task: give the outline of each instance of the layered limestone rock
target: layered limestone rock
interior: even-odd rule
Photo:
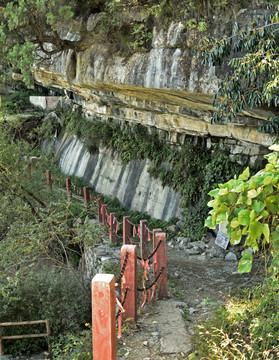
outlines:
[[[218,147],[230,149],[232,159],[239,162],[248,162],[253,165],[267,152],[274,139],[271,135],[259,133],[258,126],[268,118],[266,110],[244,111],[235,121],[224,125],[211,125],[212,105],[212,95],[217,89],[223,69],[219,68],[202,66],[200,61],[192,51],[193,46],[197,41],[197,32],[188,31],[183,23],[172,23],[167,30],[154,28],[152,46],[148,53],[135,53],[128,58],[112,52],[108,44],[93,43],[86,51],[76,53],[71,50],[63,53],[48,66],[40,64],[34,67],[34,74],[38,84],[58,91],[74,104],[82,105],[84,113],[89,119],[97,118],[106,121],[113,121],[122,124],[140,124],[157,130],[166,142],[182,144],[189,141],[189,137],[202,137],[207,148]],[[132,162],[125,168],[112,153],[105,152],[101,149],[99,155],[90,155],[76,139],[64,138],[58,149],[61,167],[64,172],[82,177],[100,192],[119,198],[122,203],[132,209],[149,212],[152,216],[163,219],[175,216],[179,213],[179,195],[168,188],[163,189],[158,180],[151,179],[147,171],[148,160],[141,162]],[[250,12],[245,9],[239,13],[240,20],[246,24],[257,14],[257,10]],[[98,15],[91,15],[86,28],[93,31],[98,21]],[[224,25],[219,24],[220,34],[224,29]],[[72,38],[73,34],[68,33],[68,39]]]
[[[154,28],[153,35],[152,50],[147,53],[135,53],[128,59],[111,53],[110,47],[103,44],[94,44],[85,51],[76,53],[71,50],[64,53],[47,67],[37,66],[34,71],[37,82],[47,87],[63,89],[66,95],[72,98],[74,102],[82,105],[87,116],[97,116],[104,120],[137,123],[162,130],[168,133],[168,140],[172,142],[183,142],[186,135],[220,138],[221,142],[225,139],[232,139],[236,141],[235,145],[240,146],[243,150],[235,152],[250,155],[249,147],[253,148],[254,156],[262,152],[261,147],[269,147],[275,141],[270,135],[262,134],[257,131],[259,124],[266,120],[268,115],[266,111],[257,110],[244,112],[236,121],[225,125],[212,125],[210,120],[213,109],[212,104],[212,95],[217,88],[221,71],[213,67],[201,66],[201,61],[191,51],[197,35],[194,31],[186,31],[184,25],[180,23],[172,23],[167,31]],[[255,147],[259,147],[259,151],[255,151]],[[250,163],[256,162],[254,157]]]
[[[66,133],[59,143],[57,141],[56,153],[60,160],[60,167],[65,174],[74,175],[83,178],[84,181],[89,184],[98,192],[113,197],[118,198],[124,206],[135,211],[146,212],[155,218],[167,220],[173,217],[179,217],[181,209],[179,208],[180,200],[180,195],[172,189],[167,186],[163,188],[160,182],[150,176],[148,172],[149,161],[132,161],[127,165],[123,165],[114,153],[107,149],[100,149],[99,154],[90,154],[79,140]]]

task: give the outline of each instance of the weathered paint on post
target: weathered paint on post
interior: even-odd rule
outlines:
[[[153,251],[155,250],[156,246],[156,241],[155,237],[156,233],[161,232],[162,232],[162,229],[160,228],[156,228],[158,229],[153,229],[152,237],[153,245]],[[155,254],[153,260],[154,263],[155,261],[155,265],[153,267],[153,271],[154,279],[156,275],[157,259],[157,254]]]
[[[46,178],[47,188],[51,190],[52,190],[52,185],[51,174],[50,170],[46,170]]]
[[[131,227],[130,220],[131,220],[130,216],[124,216],[123,219],[123,245],[128,244],[130,244],[131,232]]]
[[[114,275],[108,274],[96,274],[92,281],[92,321],[93,343],[93,358],[97,360],[117,360],[116,337],[116,314],[115,291],[115,282]]]
[[[72,188],[71,179],[69,178],[66,179],[66,184],[67,196],[71,196],[72,194]]]
[[[168,293],[167,272],[167,263],[166,242],[166,233],[162,232],[155,232],[154,237],[154,247],[155,249],[161,240],[161,244],[156,252],[155,259],[156,263],[155,268],[155,276],[157,276],[161,270],[163,268],[164,268],[160,277],[158,281],[159,288],[158,289],[158,296],[159,298],[163,298],[168,297]]]
[[[105,227],[108,223],[107,221],[108,205],[106,204],[102,204],[101,213],[102,211],[102,222]]]
[[[85,204],[89,204],[90,200],[90,196],[89,189],[88,187],[83,187],[84,201]]]
[[[97,195],[98,205],[98,220],[101,224],[103,222],[102,215],[102,210],[101,212],[103,201],[103,196],[101,195]]]
[[[133,323],[137,321],[137,245],[123,245],[121,249],[121,269],[128,251],[128,258],[124,273],[121,279],[121,297],[123,302],[125,293],[125,289],[128,288],[125,302],[123,307],[126,311],[122,315],[123,320],[130,319],[129,322]]]
[[[110,213],[110,220],[109,233],[110,243],[112,244],[116,243],[117,239],[116,232],[117,224],[116,213]]]
[[[141,220],[140,223],[140,257],[145,258],[149,255],[148,244],[148,234],[147,230],[148,224],[147,220]]]

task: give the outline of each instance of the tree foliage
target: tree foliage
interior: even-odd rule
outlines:
[[[208,65],[221,65],[223,62],[234,54],[229,63],[232,72],[222,81],[214,98],[214,105],[216,109],[212,118],[212,122],[223,122],[232,121],[243,109],[266,106],[273,110],[277,109],[279,102],[279,65],[278,60],[279,38],[278,34],[279,26],[279,6],[273,6],[263,18],[257,18],[246,27],[241,29],[237,23],[234,24],[232,36],[224,36],[220,38],[204,37],[200,42],[199,47],[199,51],[203,58],[203,64]],[[272,116],[267,124],[261,127],[262,131],[273,133],[279,133],[279,121],[277,116]]]
[[[45,59],[64,50],[71,49],[78,51],[84,50],[88,44],[88,34],[82,26],[92,11],[100,6],[101,2],[97,1],[90,2],[77,0],[70,3],[65,0],[20,0],[16,1],[0,0],[0,50],[1,58],[22,71],[23,77],[26,83],[30,82],[30,73],[35,59]],[[75,16],[79,16],[80,22],[79,30],[80,38],[76,40],[68,40],[61,30],[63,24],[67,24],[67,32],[77,23],[74,19]]]
[[[71,272],[89,297],[84,279],[85,251],[87,246],[92,245],[100,239],[100,226],[90,223],[87,215],[88,211],[85,205],[77,203],[58,193],[49,191],[46,187],[45,180],[45,171],[47,160],[42,155],[37,164],[33,164],[34,170],[31,175],[30,167],[26,167],[32,153],[32,146],[22,139],[17,140],[13,138],[11,127],[4,120],[0,124],[0,192],[1,196],[0,209],[1,220],[0,229],[0,270],[6,274],[13,274],[16,270],[24,268],[37,262],[46,261]]]

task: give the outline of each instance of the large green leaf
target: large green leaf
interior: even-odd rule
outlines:
[[[264,185],[268,185],[272,183],[273,178],[274,177],[270,175],[270,176],[265,177],[263,183]]]
[[[252,209],[256,211],[259,215],[263,209],[264,209],[265,205],[264,203],[260,201],[254,200],[252,203]]]
[[[217,226],[213,224],[212,220],[212,216],[208,216],[206,220],[205,221],[205,226],[209,228],[213,229]]]
[[[253,240],[259,238],[263,232],[263,226],[260,222],[254,221],[253,220],[250,224],[249,229],[249,237]]]
[[[271,211],[272,214],[276,214],[278,211],[279,210],[278,205],[278,196],[270,196],[266,198],[266,205],[267,209]]]
[[[250,190],[249,190],[247,194],[249,199],[250,197],[252,199],[258,196],[258,194],[256,190],[254,189]]]
[[[244,225],[249,225],[250,223],[250,211],[248,210],[241,210],[238,214],[238,220],[239,224],[243,225],[246,226]]]
[[[246,273],[251,271],[253,258],[250,252],[249,251],[245,251],[240,261],[239,260],[238,269],[239,273]]]
[[[232,204],[236,201],[237,197],[237,194],[230,192],[227,197],[227,202],[230,206]]]
[[[265,156],[268,160],[269,163],[275,165],[276,165],[277,161],[277,153],[274,152]]]
[[[263,223],[263,234],[267,243],[271,242],[270,241],[270,232],[269,225],[265,223],[264,225]]]
[[[212,190],[208,193],[208,194],[213,197],[215,197],[219,194],[219,190],[221,190],[217,188]]]
[[[274,191],[272,184],[270,184],[264,188],[263,191],[265,194],[267,196],[273,193]]]
[[[242,174],[239,175],[238,179],[243,180],[247,180],[250,176],[250,174],[249,167],[247,167]]]
[[[216,217],[216,222],[218,223],[222,223],[226,221],[227,219],[227,213],[225,212],[220,212],[222,213],[218,213]]]
[[[236,230],[231,233],[231,237],[230,241],[232,245],[235,245],[240,243],[242,237],[242,233],[241,229],[237,230]]]
[[[228,188],[223,188],[219,190],[219,194],[217,195],[225,195],[229,193],[229,192]]]
[[[235,228],[239,226],[239,222],[237,218],[235,218],[230,222],[230,226],[233,228]]]

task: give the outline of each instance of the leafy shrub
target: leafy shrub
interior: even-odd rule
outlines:
[[[277,359],[279,355],[279,325],[278,321],[279,307],[279,301],[278,292],[274,287],[269,284],[246,290],[236,296],[227,299],[225,305],[221,306],[215,313],[214,317],[198,327],[194,339],[195,351],[192,355],[191,359],[199,359],[222,360],[226,359],[243,360],[268,360]]]
[[[29,96],[34,95],[38,95],[37,91],[23,89],[25,90],[18,90],[7,96],[4,99],[2,107],[2,110],[6,110],[8,113],[13,114],[17,112],[22,111],[27,108],[36,108],[30,103],[29,98]]]
[[[228,221],[227,230],[228,234],[231,238],[230,242],[234,245],[239,243],[245,235],[245,245],[252,248],[256,252],[263,250],[269,250],[274,257],[273,262],[276,274],[278,271],[279,237],[278,215],[279,209],[278,191],[279,179],[278,165],[279,165],[278,153],[275,152],[265,156],[268,162],[265,167],[253,176],[250,176],[250,172],[248,167],[238,178],[236,176],[232,179],[213,190],[209,193],[212,199],[208,204],[212,209],[205,223],[210,228],[215,228],[217,223],[218,224]],[[244,252],[243,257],[239,264],[239,272],[249,272],[252,266],[252,255],[248,252]]]
[[[76,335],[73,334],[61,335],[56,339],[52,346],[52,354],[54,359],[61,360],[92,360],[92,330],[85,330],[80,333]]]
[[[53,340],[60,334],[80,332],[86,322],[90,321],[90,301],[85,297],[82,289],[70,273],[63,271],[55,271],[44,267],[28,272],[18,272],[16,276],[5,279],[1,277],[0,308],[0,317],[2,322],[41,320],[50,319],[51,334]],[[4,347],[6,353],[16,354],[23,353],[29,353],[40,350],[46,343],[45,339],[26,339],[22,340],[5,340]],[[3,334],[9,335],[33,333],[40,332],[45,332],[45,329],[40,329],[31,325],[12,328],[8,327],[4,329]]]

